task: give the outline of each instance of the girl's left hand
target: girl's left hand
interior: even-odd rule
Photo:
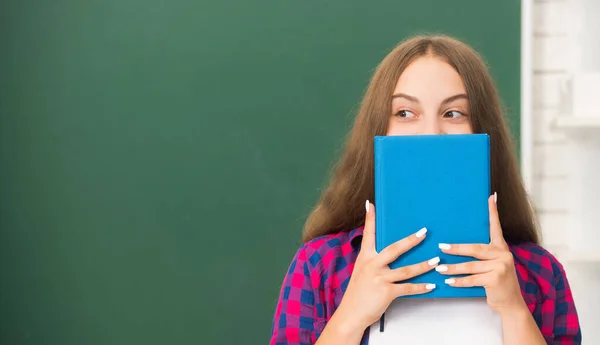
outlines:
[[[454,287],[464,287],[483,286],[486,292],[488,305],[501,315],[528,308],[522,297],[513,259],[513,255],[504,239],[496,205],[497,194],[496,193],[488,199],[490,226],[490,244],[439,244],[440,249],[447,254],[473,257],[482,260],[450,265],[441,265],[435,268],[439,273],[447,275],[464,274],[469,274],[469,276],[446,279],[446,283]]]

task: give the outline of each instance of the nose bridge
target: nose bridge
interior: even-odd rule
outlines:
[[[442,133],[440,120],[436,114],[425,114],[423,121],[423,134],[428,134],[433,135]]]

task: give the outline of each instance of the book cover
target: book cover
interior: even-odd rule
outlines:
[[[376,217],[376,248],[378,252],[389,245],[426,227],[428,231],[425,240],[390,264],[391,269],[421,262],[439,256],[443,265],[476,260],[476,258],[447,255],[438,248],[438,243],[490,243],[488,198],[490,194],[490,161],[489,136],[485,134],[467,134],[460,135],[377,136],[374,140],[375,197]],[[459,288],[446,285],[443,280],[450,278],[433,270],[404,282],[433,283],[437,285],[433,291],[422,295],[406,296],[402,298],[457,298],[486,296],[483,287]]]

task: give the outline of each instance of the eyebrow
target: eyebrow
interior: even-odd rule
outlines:
[[[466,94],[457,94],[444,99],[441,103],[441,105],[444,105],[453,101],[460,99],[465,99],[469,100]],[[398,93],[393,95],[392,94],[392,98],[403,98],[408,100],[412,102],[419,103],[419,101],[416,97],[412,96],[402,93]]]

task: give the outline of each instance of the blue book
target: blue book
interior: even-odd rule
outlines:
[[[425,240],[390,264],[391,269],[422,262],[439,255],[442,264],[452,264],[476,260],[475,258],[448,255],[439,250],[438,243],[490,243],[488,198],[490,194],[490,161],[489,136],[485,134],[455,135],[377,136],[374,140],[375,205],[376,209],[376,248],[379,252],[389,245],[426,227],[428,231]],[[484,297],[485,293],[483,287],[459,288],[446,285],[443,281],[449,277],[433,270],[404,282],[421,283],[433,283],[437,285],[433,291],[422,295],[404,296],[404,298],[445,298]]]

